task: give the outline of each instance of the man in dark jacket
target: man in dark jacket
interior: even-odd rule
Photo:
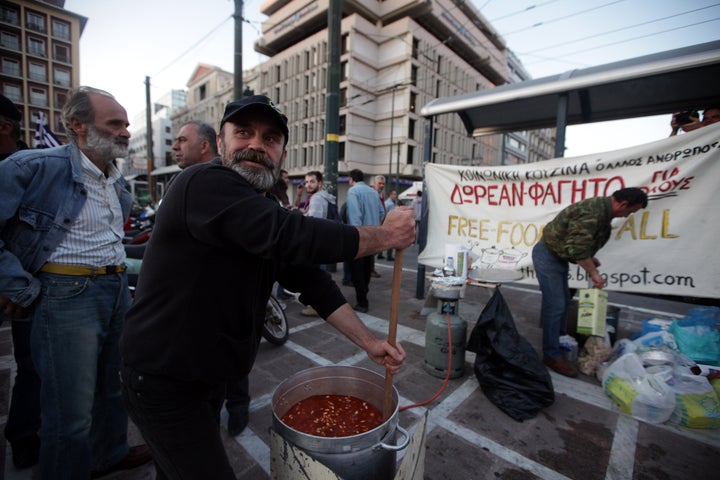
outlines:
[[[251,370],[257,352],[268,299],[275,281],[300,294],[300,302],[313,305],[321,316],[369,354],[370,359],[396,373],[406,356],[402,348],[377,339],[363,324],[350,307],[329,274],[313,266],[371,255],[388,248],[406,248],[413,240],[413,212],[399,209],[380,226],[358,228],[292,213],[264,195],[275,182],[287,153],[287,119],[266,96],[249,96],[227,104],[221,123],[218,144],[222,159],[184,169],[165,199],[146,253],[133,307],[128,314],[122,341],[124,398],[129,412],[154,454],[159,478],[205,479],[211,471],[214,479],[235,479],[219,434],[219,414],[228,380],[241,378]]]
[[[560,374],[572,377],[577,376],[577,371],[561,354],[559,343],[567,313],[567,307],[571,299],[568,283],[569,263],[575,263],[586,271],[595,288],[603,288],[604,281],[598,270],[600,263],[595,254],[610,238],[612,218],[625,217],[647,206],[647,194],[639,188],[626,188],[615,191],[611,197],[598,197],[590,198],[566,207],[544,228],[542,237],[532,250],[533,263],[542,294],[541,321],[543,329],[543,360],[546,365]]]

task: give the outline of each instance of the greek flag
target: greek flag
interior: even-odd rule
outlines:
[[[43,112],[37,112],[37,121],[35,137],[35,148],[48,148],[60,146],[62,144],[48,126]]]

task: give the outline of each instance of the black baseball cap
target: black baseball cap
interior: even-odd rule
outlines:
[[[19,122],[21,119],[21,113],[13,102],[5,96],[0,94],[0,115],[6,118]]]
[[[220,125],[220,131],[222,132],[223,127],[226,122],[231,120],[244,112],[255,109],[263,109],[270,113],[277,118],[285,136],[285,142],[287,143],[289,136],[289,132],[287,124],[288,119],[277,106],[273,103],[271,99],[263,95],[252,95],[243,97],[226,105]]]

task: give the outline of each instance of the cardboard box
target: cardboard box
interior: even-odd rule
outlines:
[[[592,288],[594,289],[580,289],[578,295],[578,310],[577,333],[587,335],[605,336],[606,330],[606,320],[608,295],[606,290]]]

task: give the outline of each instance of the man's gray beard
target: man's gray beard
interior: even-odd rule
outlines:
[[[246,180],[257,191],[265,192],[270,190],[275,183],[277,177],[274,173],[274,166],[270,169],[249,165],[244,162],[249,161],[260,164],[273,165],[269,158],[252,150],[242,150],[236,152],[231,159],[223,158],[223,163],[231,168]]]
[[[111,136],[103,136],[94,126],[89,126],[86,142],[86,147],[96,160],[103,161],[106,165],[111,163],[114,159],[127,157],[128,153],[128,146],[115,143],[115,139]]]

